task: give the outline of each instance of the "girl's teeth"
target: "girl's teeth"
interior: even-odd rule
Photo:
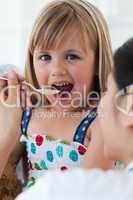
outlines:
[[[58,86],[62,86],[69,85],[69,83],[55,83],[54,85]]]

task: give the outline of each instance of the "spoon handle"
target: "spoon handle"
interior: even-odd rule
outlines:
[[[9,81],[8,80],[8,78],[1,76],[0,75],[0,79],[5,80]]]
[[[47,85],[44,85],[43,88],[39,89],[36,88],[31,84],[25,81],[23,81],[23,83],[30,87],[32,88],[30,89],[34,89],[33,90],[38,92],[44,95],[52,95],[60,93],[59,92],[59,91],[54,88],[51,87]],[[8,81],[8,78],[1,76],[0,75],[0,79]]]

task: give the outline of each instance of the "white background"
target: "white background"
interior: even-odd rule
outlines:
[[[51,0],[0,0],[0,64],[5,64],[7,63],[17,65],[22,73],[24,68],[26,50],[26,46],[28,38],[33,22],[42,6]],[[127,39],[133,35],[133,1],[131,0],[90,0],[90,2],[94,3],[103,13],[108,23],[111,36],[112,44],[114,50],[122,43]]]

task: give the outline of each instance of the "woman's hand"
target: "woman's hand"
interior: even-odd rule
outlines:
[[[22,112],[20,100],[20,84],[23,80],[23,78],[18,75],[13,71],[10,71],[7,76],[8,80],[8,82],[4,81],[5,80],[0,80],[0,121],[1,127],[0,134],[0,140],[2,137],[5,138],[4,135],[9,134],[10,131],[10,134],[15,134],[16,131],[17,133],[19,129]],[[1,132],[2,131],[4,131],[4,133]],[[16,137],[13,139],[14,140]]]
[[[19,141],[20,133],[20,124],[21,120],[22,112],[20,101],[20,87],[21,83],[24,79],[20,76],[15,73],[14,71],[10,71],[6,76],[7,79],[8,77],[8,81],[7,81],[0,79],[0,174],[1,174],[7,161],[9,156],[15,147],[18,141]]]

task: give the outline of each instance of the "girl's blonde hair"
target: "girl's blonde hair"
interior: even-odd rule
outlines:
[[[26,79],[36,87],[39,87],[35,74],[33,64],[33,54],[36,47],[48,49],[58,46],[62,41],[64,37],[68,30],[71,30],[71,28],[76,26],[77,29],[81,31],[84,37],[85,42],[86,46],[90,40],[91,45],[95,52],[96,58],[96,72],[99,78],[99,84],[101,93],[104,91],[106,87],[107,77],[113,65],[113,59],[111,45],[110,38],[106,22],[100,11],[94,6],[90,3],[86,1],[82,0],[57,0],[59,1],[54,1],[47,6],[48,7],[43,8],[35,23],[30,37],[29,46],[27,54],[26,69],[25,74],[26,72]],[[88,38],[85,40],[85,36]]]

